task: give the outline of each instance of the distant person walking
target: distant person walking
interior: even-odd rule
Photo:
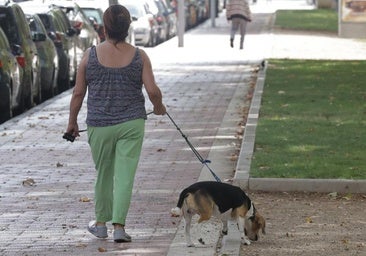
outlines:
[[[113,236],[115,242],[131,242],[131,237],[124,231],[125,223],[130,204],[135,174],[138,164],[144,136],[146,115],[145,102],[143,91],[143,85],[153,106],[153,113],[157,115],[163,115],[167,112],[162,100],[162,94],[155,81],[150,60],[146,53],[141,49],[135,47],[125,41],[131,21],[130,14],[126,8],[121,5],[112,5],[104,12],[103,19],[105,27],[106,40],[98,45],[87,49],[79,66],[75,85],[70,104],[70,111],[67,132],[76,137],[80,135],[77,118],[85,96],[88,92],[86,124],[88,132],[88,141],[97,173],[96,181],[94,186],[95,194],[94,199],[96,220],[90,222],[87,228],[90,233],[99,238],[104,238],[108,236],[106,222],[112,222],[114,229]]]
[[[247,0],[228,0],[228,2],[226,5],[226,16],[228,21],[231,21],[230,41],[230,45],[233,49],[234,45],[234,41],[235,35],[238,29],[240,30],[240,49],[243,49],[244,43],[244,39],[246,32],[246,30],[247,22],[251,22],[252,20],[251,12]]]

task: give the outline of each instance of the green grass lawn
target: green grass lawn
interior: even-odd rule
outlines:
[[[316,9],[312,10],[278,10],[276,13],[275,27],[285,29],[302,30],[319,31],[328,32],[332,32],[336,33],[338,30],[338,14],[335,10],[327,9]]]
[[[325,178],[366,179],[366,61],[330,61],[308,60],[269,60],[256,135],[256,140],[251,169],[251,177]]]

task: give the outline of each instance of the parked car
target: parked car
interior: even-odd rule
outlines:
[[[196,0],[184,0],[184,5],[185,25],[185,30],[187,30],[197,25],[198,24],[197,11],[197,5]],[[176,15],[179,16],[178,9],[178,0],[172,0],[171,3],[171,5],[175,8],[176,12]]]
[[[103,11],[100,7],[96,7],[94,2],[86,1],[79,1],[77,2],[81,9],[89,20],[98,34],[100,42],[106,41],[105,40],[104,28],[103,15]]]
[[[106,2],[101,1],[95,2],[97,1],[83,0],[78,0],[77,3],[83,11],[85,14],[94,24],[97,23],[97,30],[101,43],[105,40],[104,29],[103,15],[104,11],[108,8],[108,4],[106,4]],[[127,36],[126,41],[126,42],[131,43],[129,44],[135,45],[134,33],[133,24],[130,25],[128,38]]]
[[[82,50],[77,47],[79,38],[78,38],[76,29],[72,28],[70,22],[65,13],[60,9],[40,2],[30,1],[19,3],[19,5],[29,14],[37,14],[41,20],[46,30],[49,37],[55,45],[58,57],[58,67],[59,67],[57,79],[57,90],[55,94],[70,88],[72,82],[74,82],[78,65],[81,59],[81,53],[77,54],[77,52],[82,52]]]
[[[140,45],[150,47],[152,47],[156,45],[158,41],[159,32],[158,27],[159,27],[156,20],[151,12],[150,13],[146,2],[142,0],[119,0],[119,3],[126,7],[128,9],[133,20],[132,24],[134,32],[135,42],[136,45]]]
[[[23,70],[20,66],[16,58],[13,54],[7,38],[5,34],[0,27],[0,121],[1,123],[13,117],[13,114],[16,109],[22,108],[22,86]]]
[[[51,5],[59,8],[64,11],[68,18],[72,26],[78,31],[78,35],[81,40],[78,42],[80,43],[79,47],[82,51],[81,55],[83,55],[84,51],[90,47],[96,45],[100,42],[98,34],[95,30],[89,19],[80,7],[76,2],[64,1],[50,1]]]
[[[171,5],[171,1],[169,0],[161,0],[162,3],[164,7],[164,14],[167,18],[168,22],[168,38],[170,38],[176,35],[177,33],[177,17],[175,8]]]
[[[186,22],[186,29],[189,29],[198,25],[198,5],[196,1],[197,0],[185,0],[185,5],[186,11],[188,14]]]
[[[149,9],[148,11],[153,14],[153,15],[157,22],[158,26],[158,35],[159,35],[158,39],[158,43],[160,43],[166,41],[169,37],[169,21],[167,15],[166,17],[166,12],[165,7],[161,1],[159,0],[145,0]]]
[[[41,102],[41,91],[40,70],[39,59],[36,46],[32,39],[30,30],[24,14],[20,6],[16,4],[11,4],[4,6],[0,6],[0,25],[7,37],[13,53],[17,58],[18,62],[25,72],[22,81],[24,106],[27,108],[33,107],[33,104]]]
[[[81,61],[84,51],[81,47],[82,43],[77,30],[72,26],[70,21],[64,12],[59,8],[55,6],[51,6],[48,13],[51,15],[54,22],[54,27],[53,27],[56,37],[57,43],[56,48],[60,43],[67,56],[68,70],[62,70],[60,68],[59,72],[62,72],[58,80],[58,86],[61,91],[68,89],[73,85],[76,79],[76,75],[78,66]],[[47,30],[47,24],[46,27]]]
[[[201,23],[206,20],[210,17],[210,0],[198,0],[197,3],[198,10],[197,15],[198,22]]]
[[[26,14],[27,20],[28,20],[32,35],[32,37],[35,42],[40,60],[41,72],[41,78],[42,100],[48,99],[54,96],[58,91],[57,79],[59,67],[57,51],[55,46],[52,40],[48,37],[47,32],[40,18],[37,14]]]

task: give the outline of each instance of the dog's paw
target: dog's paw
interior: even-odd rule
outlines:
[[[251,243],[249,240],[244,238],[244,240],[242,237],[241,242],[242,244],[246,245],[250,245]]]
[[[173,217],[177,217],[181,216],[181,209],[177,207],[173,208],[171,210],[171,216]]]

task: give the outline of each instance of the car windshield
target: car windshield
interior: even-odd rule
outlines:
[[[97,9],[86,8],[82,8],[82,9],[84,13],[87,17],[91,17],[95,18],[98,24],[102,24],[103,22],[101,14]]]
[[[27,16],[27,19],[29,23],[29,26],[32,32],[37,32],[42,33],[46,32],[43,30],[43,28],[39,22],[38,23],[34,16]]]
[[[51,17],[46,14],[38,14],[38,15],[40,18],[43,24],[46,29],[47,30],[49,31],[53,27]]]
[[[143,11],[136,6],[134,5],[125,5],[125,6],[128,10],[130,13],[131,17],[139,18],[143,16]]]

